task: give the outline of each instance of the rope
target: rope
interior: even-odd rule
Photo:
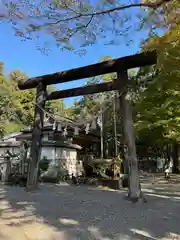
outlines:
[[[75,127],[79,127],[83,125],[84,124],[89,124],[87,123],[92,122],[96,120],[99,116],[99,114],[94,117],[93,117],[88,121],[83,121],[79,123],[76,123],[74,120],[67,117],[61,116],[59,114],[55,114],[57,115],[55,116],[51,113],[42,108],[36,103],[35,104],[36,106],[42,110],[40,111],[42,111],[47,115],[52,118],[55,122],[58,122],[59,121],[56,117],[57,116],[63,120],[61,121],[65,120],[66,122],[67,123],[63,125],[66,125],[71,124],[71,126],[73,125]],[[103,105],[101,101],[102,107],[106,105],[110,100],[105,99],[107,100],[106,101],[103,101]],[[119,97],[121,96],[123,92],[122,91],[119,95]]]

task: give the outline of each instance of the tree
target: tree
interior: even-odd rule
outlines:
[[[146,12],[145,10],[144,18],[142,19],[143,18],[140,19],[141,21],[140,29],[144,28],[147,30],[149,30],[149,37],[159,36],[162,33],[163,36],[163,33],[168,31],[170,27],[173,28],[178,26],[180,22],[180,16],[179,12],[180,4],[178,0],[172,0],[174,1],[169,1],[168,4],[165,4],[162,6],[163,7],[156,10],[158,11],[154,11],[149,8]],[[147,3],[150,1],[146,0],[145,0],[145,4],[147,1]]]
[[[79,53],[83,53],[87,46],[99,41],[100,39],[105,43],[113,44],[119,41],[123,36],[127,36],[129,31],[136,31],[136,25],[132,26],[132,22],[137,22],[137,17],[141,16],[141,19],[146,18],[146,12],[141,9],[151,9],[152,14],[163,11],[164,8],[167,4],[167,8],[172,5],[173,0],[135,1],[128,1],[127,4],[116,0],[106,0],[95,2],[91,2],[84,0],[83,1],[55,0],[51,2],[45,1],[40,1],[34,5],[32,1],[21,0],[23,1],[8,1],[2,6],[1,19],[10,23],[11,23],[16,35],[27,40],[43,37],[43,33],[47,33],[54,37],[58,46],[62,49],[75,50],[79,49]],[[134,8],[138,10],[133,11]]]
[[[4,134],[5,128],[5,124],[3,123],[7,122],[10,117],[11,113],[10,108],[11,101],[11,97],[10,92],[8,88],[4,78],[1,80],[3,80],[0,85],[0,134],[1,136]]]
[[[60,116],[64,116],[66,112],[66,110],[64,104],[64,100],[62,99],[58,100],[54,100],[48,101],[46,103],[45,110],[51,114],[54,115],[59,114]],[[56,89],[54,87],[50,86],[48,86],[47,91],[50,92],[56,91]]]
[[[140,85],[139,86],[139,94],[136,100],[136,109],[137,113],[136,122],[136,128],[140,135],[143,135],[150,144],[155,143],[164,150],[164,146],[168,146],[166,148],[174,162],[174,171],[178,173],[180,164],[178,159],[180,136],[180,112],[179,108],[180,100],[180,74],[178,66],[179,65],[180,57],[179,51],[180,47],[179,35],[180,31],[179,24],[172,24],[172,20],[166,23],[169,27],[168,31],[161,36],[151,36],[148,41],[143,43],[143,48],[147,50],[158,49],[158,62],[156,67],[147,68],[139,72],[138,76]],[[176,6],[179,10],[180,4]],[[164,15],[167,15],[166,11]]]
[[[22,91],[19,90],[17,84],[19,79],[22,78],[28,79],[27,75],[18,69],[11,71],[8,76],[4,76],[3,63],[0,63],[0,81],[1,79],[0,86],[0,136],[3,136],[4,134],[11,133],[16,131],[20,131],[25,128],[32,126],[34,119],[34,111],[35,103],[36,91],[33,89]],[[65,111],[63,99],[59,101],[53,101],[47,102],[46,109],[47,113],[54,115],[58,118],[58,115],[63,116]],[[48,88],[48,91],[54,91],[54,88]]]
[[[179,1],[174,0],[156,11],[152,11],[151,9],[146,10],[143,19],[140,15],[141,21],[140,30],[144,29],[149,31],[148,37],[142,44],[142,50],[149,50],[156,49],[158,53],[158,61],[157,66],[147,67],[140,70],[135,78],[134,99],[133,98],[136,135],[138,135],[138,141],[142,142],[147,151],[152,154],[160,154],[167,155],[167,158],[173,158],[174,164],[174,171],[177,173],[180,165],[178,161],[179,135],[180,130],[179,125],[179,71],[178,67],[180,58],[179,53],[180,41],[179,43],[180,31],[180,17],[179,13],[180,5]]]

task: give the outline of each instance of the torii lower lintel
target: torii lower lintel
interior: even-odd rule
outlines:
[[[120,89],[118,87],[117,80],[115,83],[114,81],[112,82],[103,83],[91,85],[88,86],[75,88],[63,90],[51,92],[52,93],[47,94],[47,100],[53,100],[66,98],[80,96],[88,95],[103,92],[112,91]]]

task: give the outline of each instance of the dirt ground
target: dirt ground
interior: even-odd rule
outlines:
[[[39,191],[32,193],[26,192],[23,188],[0,185],[0,240],[91,240],[129,240],[133,239],[137,240],[164,239],[180,239],[180,179],[174,176],[168,184],[161,176],[152,177],[148,176],[142,179],[142,187],[148,201],[146,204],[142,203],[134,204],[124,199],[125,191],[115,191],[99,188],[92,188],[85,186],[71,186],[63,184],[55,185],[51,184],[41,185]]]

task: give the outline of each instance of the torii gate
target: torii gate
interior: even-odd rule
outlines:
[[[101,92],[112,91],[116,90],[119,91],[120,111],[121,111],[120,116],[122,118],[122,122],[124,138],[125,143],[127,147],[127,153],[129,165],[129,192],[133,200],[139,198],[141,193],[138,172],[138,166],[136,154],[135,138],[134,138],[132,114],[130,100],[128,100],[126,96],[128,92],[128,76],[127,71],[132,68],[143,67],[147,65],[152,65],[157,63],[157,55],[155,50],[150,52],[145,52],[138,54],[111,60],[87,66],[52,74],[31,78],[25,81],[23,79],[18,82],[18,86],[20,90],[35,88],[37,89],[36,97],[36,101],[34,121],[34,126],[32,134],[32,149],[31,147],[32,161],[30,167],[29,175],[27,183],[27,187],[29,190],[35,188],[38,182],[37,176],[41,150],[41,140],[44,118],[44,109],[46,101],[65,98],[98,93]],[[89,86],[75,88],[47,93],[47,85],[57,84],[96,76],[110,73],[115,72],[117,73],[117,79],[107,83],[102,83]]]

